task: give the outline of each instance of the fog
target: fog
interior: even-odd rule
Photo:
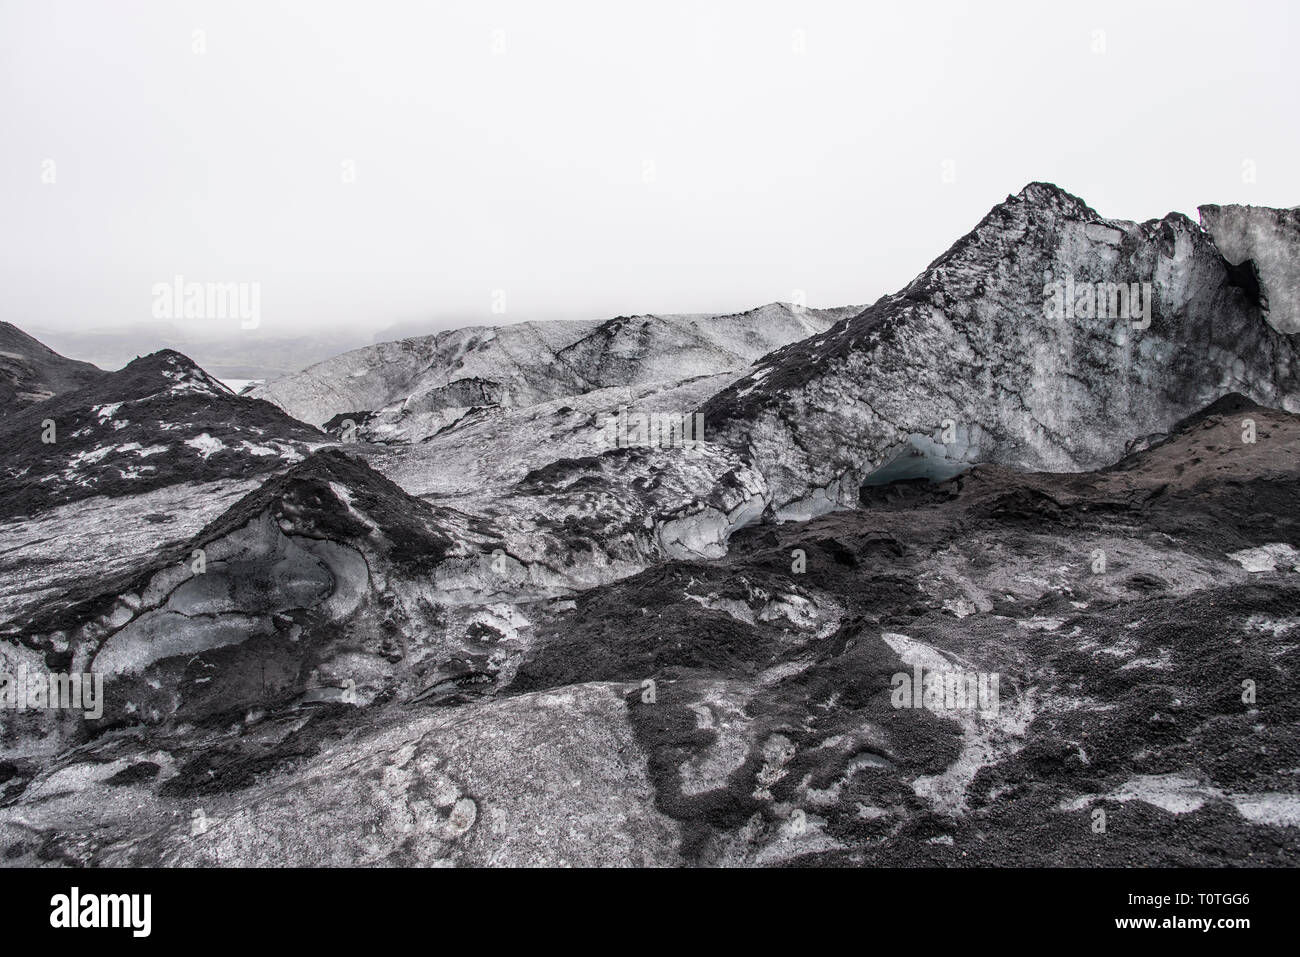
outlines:
[[[1033,179],[1057,182],[1109,216],[1144,220],[1209,202],[1291,206],[1299,202],[1294,68],[1297,13],[1285,2],[1223,4],[1094,3],[1084,12],[1035,3],[701,3],[97,2],[5,0],[0,18],[0,316],[25,328],[68,331],[159,322],[154,287],[176,281],[257,284],[261,313],[255,329],[234,317],[170,317],[197,335],[222,337],[427,331],[459,325],[656,312],[737,311],[776,299],[825,306],[867,302],[904,284],[995,204]]]

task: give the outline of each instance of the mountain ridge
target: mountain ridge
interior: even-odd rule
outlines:
[[[773,346],[800,338],[853,308],[822,310],[773,303],[730,315],[622,316],[604,320],[527,321],[501,326],[473,326],[358,349],[254,388],[250,394],[276,402],[296,417],[319,424],[337,416],[390,410],[392,417],[472,406],[529,404],[606,387],[685,378],[746,366]]]
[[[326,441],[324,434],[289,417],[272,404],[236,395],[179,352],[162,350],[133,361],[120,370],[95,377],[89,384],[16,411],[0,421],[0,440],[9,450],[0,477],[0,515],[21,515],[97,495],[130,495],[197,478],[209,480],[239,475],[257,475],[297,459],[311,446]]]
[[[1257,251],[1278,237],[1248,224],[1231,258],[1208,229],[1177,213],[1143,223],[1109,219],[1052,184],[1032,183],[994,208],[904,287],[866,307],[806,313],[780,304],[726,317],[617,317],[599,322],[459,330],[337,358],[299,397],[308,409],[330,409],[337,442],[268,402],[235,397],[181,355],[160,351],[80,392],[54,397],[0,422],[0,439],[27,471],[0,474],[0,673],[91,670],[106,677],[103,716],[30,710],[0,728],[0,851],[14,865],[647,865],[714,866],[1296,865],[1300,808],[1300,645],[1300,363],[1294,338],[1271,325],[1289,306],[1275,263]],[[609,441],[608,417],[696,414],[706,420],[700,441]],[[980,689],[978,702],[933,695],[935,675]],[[154,484],[116,474],[139,459],[168,463]],[[30,448],[46,418],[58,425],[58,442]],[[221,827],[193,827],[195,806]],[[1114,837],[1094,829],[1102,810]]]
[[[89,363],[66,358],[9,322],[0,320],[0,418],[56,395],[83,387],[105,375],[104,371]]]

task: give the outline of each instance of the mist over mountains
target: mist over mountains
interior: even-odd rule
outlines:
[[[132,325],[88,328],[79,330],[31,328],[31,333],[57,352],[78,357],[105,369],[118,369],[135,359],[165,348],[184,353],[218,379],[271,379],[297,370],[303,366],[371,342],[384,333],[371,336],[349,330],[325,329],[309,334],[277,335],[266,329],[240,330],[237,322],[221,320],[203,323],[185,323],[169,320],[153,320]]]

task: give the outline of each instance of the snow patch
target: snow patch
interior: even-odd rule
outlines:
[[[1231,553],[1227,557],[1241,565],[1248,572],[1275,572],[1281,566],[1286,570],[1300,569],[1300,554],[1290,545],[1283,543],[1270,543],[1260,547],[1247,549]]]
[[[185,440],[185,444],[195,449],[205,460],[213,454],[226,448],[225,444],[205,432],[193,438]]]

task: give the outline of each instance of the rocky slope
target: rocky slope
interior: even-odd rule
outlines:
[[[9,323],[0,321],[0,419],[20,409],[62,393],[75,390],[92,383],[106,374],[92,364],[66,358]]]
[[[1292,337],[1271,325],[1290,307],[1262,253],[1222,255],[1213,233],[1177,215],[1142,224],[1105,219],[1057,188],[1036,183],[1004,202],[904,290],[865,309],[827,315],[798,343],[791,312],[767,307],[722,322],[697,317],[476,329],[349,354],[294,380],[304,414],[335,429],[339,447],[270,404],[232,397],[175,354],[158,354],[115,383],[116,399],[87,390],[44,402],[81,445],[29,458],[0,496],[0,670],[94,670],[106,677],[104,715],[8,714],[0,730],[0,859],[17,864],[783,865],[1230,864],[1295,866],[1299,861],[1300,408]],[[610,446],[604,422],[622,414],[705,414],[702,442]],[[149,431],[210,455],[180,458],[154,484],[129,482],[120,462]],[[1128,317],[1097,314],[1097,283],[1137,283]]]
[[[1142,224],[1103,220],[1080,200],[1049,185],[1035,183],[999,206],[904,290],[818,334],[768,355],[748,369],[682,382],[599,390],[521,408],[461,410],[416,433],[411,447],[362,447],[376,467],[416,494],[433,495],[497,526],[525,565],[556,588],[590,586],[666,558],[718,557],[737,528],[762,519],[803,519],[857,503],[859,486],[918,476],[946,478],[980,461],[1019,468],[1086,469],[1114,462],[1132,442],[1159,433],[1225,392],[1239,390],[1264,404],[1297,407],[1295,341],[1268,325],[1252,274],[1223,260],[1209,235],[1180,215]],[[600,423],[619,409],[691,413],[692,403],[703,415],[706,442],[699,448],[608,450],[600,445]],[[372,419],[357,434],[387,440],[395,433]],[[1070,310],[1051,308],[1044,291],[1070,293]],[[1127,305],[1130,316],[1097,316],[1099,291],[1106,307]],[[1107,283],[1122,283],[1129,295],[1113,301]],[[547,481],[516,485],[532,469]]]
[[[1265,316],[1277,330],[1288,333],[1300,332],[1300,267],[1294,253],[1300,241],[1300,208],[1282,210],[1263,207],[1206,205],[1199,207],[1200,221],[1229,263],[1240,268],[1258,283]]]
[[[1294,339],[1264,321],[1257,297],[1242,284],[1207,234],[1181,214],[1142,224],[1102,218],[1077,198],[1047,184],[1033,184],[1000,205],[905,288],[824,332],[766,356],[755,369],[701,406],[714,438],[753,462],[770,487],[770,509],[777,518],[805,518],[854,503],[858,488],[879,469],[921,444],[941,463],[993,462],[1018,468],[1068,470],[1094,468],[1117,459],[1129,438],[1159,431],[1230,390],[1271,406],[1300,410],[1300,368]],[[1130,318],[1098,315],[1098,298],[1115,307],[1119,300],[1096,295],[1102,284],[1137,284],[1143,310],[1129,309]]]
[[[460,675],[443,643],[447,627],[446,610],[432,599],[459,567],[470,566],[496,542],[465,517],[412,498],[359,461],[329,449],[317,453],[243,497],[187,541],[166,547],[145,563],[86,580],[31,609],[18,631],[12,621],[5,629],[18,657],[56,671],[99,672],[117,689],[98,720],[61,731],[72,740],[126,724],[202,719],[258,707],[288,707],[305,695],[336,699],[335,671],[346,670],[353,701],[363,703],[448,680],[439,667]],[[485,652],[479,669],[487,676],[501,663]],[[50,733],[35,715],[27,723]],[[480,544],[471,556],[465,541]],[[454,654],[472,654],[458,645]]]
[[[307,451],[326,442],[326,437],[266,402],[239,397],[179,353],[163,351],[135,360],[119,371],[96,377],[92,383],[9,415],[0,424],[0,444],[7,450],[0,474],[0,517],[29,516],[44,509],[92,497],[135,495],[182,482],[265,475],[302,458]]]
[[[398,525],[436,536],[412,554],[436,566],[447,547],[435,515],[338,453],[310,460],[204,533],[214,555],[205,600],[239,606],[240,581],[285,581],[295,590],[261,602],[266,618],[291,618],[259,638],[152,660],[116,694],[153,709],[51,761],[10,757],[0,837],[10,861],[119,864],[946,864],[1295,865],[1300,857],[1300,711],[1298,705],[1300,418],[1230,396],[1107,470],[1066,475],[981,466],[939,485],[916,481],[865,490],[858,509],[739,534],[725,560],[667,563],[568,601],[514,604],[445,632],[394,618],[406,604],[373,591],[376,580],[401,581]],[[998,699],[990,710],[895,706],[897,680],[917,668],[999,676]],[[326,570],[314,578],[289,547],[351,522],[380,526],[378,537],[334,530],[324,537],[365,552],[372,582]],[[335,631],[304,616],[346,600],[360,603]],[[174,605],[196,580],[175,574],[167,587],[136,590]],[[503,666],[488,680],[468,668],[472,641]],[[247,549],[267,509],[284,542]],[[1256,442],[1244,442],[1242,420],[1253,420]],[[290,680],[311,675],[315,696]],[[318,547],[314,568],[335,566]]]

